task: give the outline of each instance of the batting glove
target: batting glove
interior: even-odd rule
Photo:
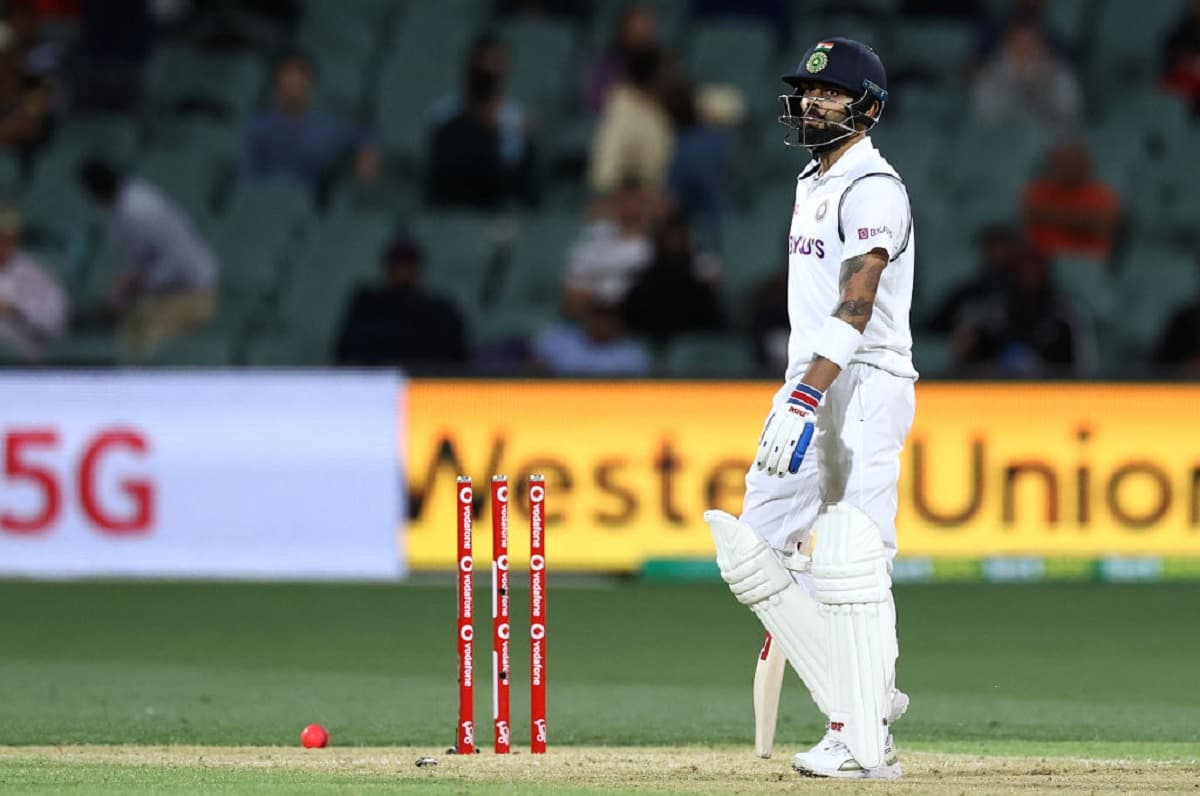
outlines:
[[[756,469],[767,471],[768,475],[784,476],[785,472],[794,474],[798,472],[815,430],[815,412],[823,397],[823,392],[800,382],[793,390],[784,408],[773,414],[768,420],[763,432],[755,462]]]

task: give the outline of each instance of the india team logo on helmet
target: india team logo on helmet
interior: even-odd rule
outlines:
[[[828,66],[829,60],[828,52],[835,45],[831,42],[823,41],[817,44],[805,65],[808,72],[814,74],[821,72]]]

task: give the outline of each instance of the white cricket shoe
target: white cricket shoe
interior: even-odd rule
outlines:
[[[854,758],[847,746],[829,730],[823,739],[809,751],[795,754],[792,761],[793,770],[804,776],[826,778],[881,779],[896,779],[901,777],[901,769],[892,736],[890,732],[885,743],[883,764],[871,769],[864,769]]]

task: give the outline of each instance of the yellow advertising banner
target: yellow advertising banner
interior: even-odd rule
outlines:
[[[452,568],[455,560],[455,475],[467,474],[484,487],[495,472],[514,479],[510,550],[516,567],[528,557],[528,518],[521,481],[534,471],[547,477],[547,555],[556,570],[635,570],[650,558],[709,558],[714,551],[701,512],[710,507],[739,512],[743,481],[776,385],[765,383],[494,381],[412,381],[408,388],[407,472],[413,515],[407,530],[408,562],[415,568]],[[1129,385],[917,384],[917,418],[903,455],[898,526],[900,555],[942,558],[1017,555],[1096,557],[1110,555],[1200,556],[1200,393],[1200,387]],[[481,562],[490,556],[490,516],[482,498],[475,526],[475,556]]]

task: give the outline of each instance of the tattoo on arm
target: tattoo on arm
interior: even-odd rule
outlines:
[[[840,302],[832,314],[860,331],[864,331],[873,313],[874,301],[882,273],[888,262],[886,254],[882,249],[876,249],[864,254],[842,261],[839,278]]]
[[[839,278],[839,290],[844,292],[852,277],[862,271],[866,264],[866,255],[860,255],[846,260],[842,262]]]
[[[869,300],[859,299],[853,300],[842,301],[835,310],[833,315],[853,325],[858,325],[853,323],[852,319],[859,318],[864,318],[869,319],[873,312],[873,302]]]

